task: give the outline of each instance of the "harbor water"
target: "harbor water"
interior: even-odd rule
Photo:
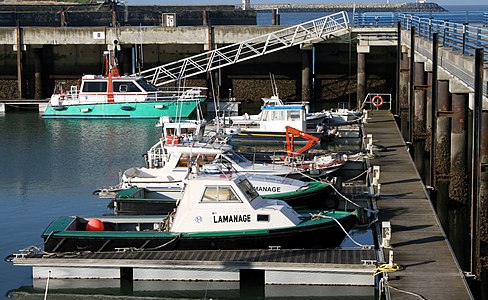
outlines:
[[[10,112],[0,117],[0,178],[1,206],[0,215],[2,227],[0,231],[0,253],[5,257],[31,245],[42,246],[41,233],[53,220],[62,215],[78,215],[112,213],[107,207],[108,199],[101,199],[91,194],[94,190],[116,184],[120,172],[130,167],[144,165],[143,154],[157,141],[161,133],[154,120],[94,120],[42,119],[36,112],[24,113]],[[239,283],[198,283],[166,282],[162,283],[136,282],[129,293],[133,296],[147,296],[148,291],[156,298],[187,298],[203,299],[206,292],[213,293],[212,299],[232,299],[239,298]],[[14,297],[14,299],[42,299],[46,280],[32,280],[30,267],[14,267],[11,263],[3,262],[0,266],[0,298]],[[95,295],[124,295],[124,290],[120,289],[118,280],[52,280],[50,292],[54,296],[58,288],[58,299],[69,299],[67,294],[79,294],[90,300]],[[353,295],[362,299],[372,299],[373,287],[352,287],[331,289],[333,287],[302,287],[293,289],[300,298],[313,298],[327,295]],[[361,242],[371,243],[370,237],[364,240],[365,233],[360,231],[354,233],[353,237]],[[268,295],[280,295],[280,289],[269,287]],[[356,245],[346,241],[344,247],[352,247]],[[19,297],[24,293],[30,297]],[[137,289],[143,290],[138,294]],[[288,289],[283,286],[282,291]],[[101,296],[96,299],[105,299]]]

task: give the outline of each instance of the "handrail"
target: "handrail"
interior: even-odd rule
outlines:
[[[222,67],[284,49],[292,46],[305,44],[319,40],[323,40],[334,34],[338,34],[347,30],[349,21],[346,12],[339,12],[330,15],[272,32],[249,40],[219,48],[144,71],[139,74],[158,87],[159,86],[195,75],[205,73]]]
[[[408,30],[415,26],[418,36],[431,40],[434,32],[438,33],[439,42],[440,46],[452,48],[454,51],[458,51],[463,55],[474,55],[477,48],[483,48],[485,53],[484,59],[488,61],[488,28],[470,25],[466,23],[463,24],[452,22],[445,20],[437,20],[429,18],[425,18],[412,15],[400,15],[402,27]]]
[[[463,55],[473,56],[477,48],[484,48],[484,60],[488,61],[488,13],[483,13],[482,17],[470,22],[477,25],[471,25],[467,23],[452,22],[448,20],[435,19],[431,17],[425,17],[425,12],[423,15],[404,13],[354,13],[353,20],[353,27],[392,27],[400,21],[403,29],[408,30],[415,26],[417,36],[431,40],[434,32],[438,32],[439,45],[443,47],[449,47]]]

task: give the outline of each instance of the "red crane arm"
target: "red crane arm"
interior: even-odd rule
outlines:
[[[320,140],[319,138],[307,133],[294,128],[289,126],[286,126],[286,148],[288,156],[296,156],[302,154],[307,151],[318,143]],[[306,145],[299,149],[295,152],[294,149],[294,141],[295,137],[299,137],[308,140]]]

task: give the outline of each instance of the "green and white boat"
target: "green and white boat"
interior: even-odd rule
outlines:
[[[337,196],[333,193],[333,189],[329,184],[317,181],[304,182],[300,180],[278,176],[258,174],[245,174],[246,177],[260,195],[266,199],[277,199],[282,200],[295,209],[336,209],[339,201]],[[158,189],[140,188],[137,187],[124,189],[116,192],[114,197],[109,206],[118,215],[145,215],[166,214],[172,211],[183,194],[182,191],[178,192],[176,185]],[[226,175],[229,173],[220,171],[220,174]]]
[[[223,249],[266,249],[273,247],[288,249],[328,248],[338,246],[351,228],[355,225],[357,218],[354,213],[343,211],[326,211],[322,210],[308,211],[297,211],[282,200],[271,200],[262,198],[245,176],[230,173],[228,174],[201,174],[186,180],[183,197],[177,204],[174,211],[166,215],[110,216],[67,216],[59,218],[49,225],[42,235],[44,242],[44,251],[48,253],[82,251],[104,252],[125,249],[136,251],[188,250]]]
[[[162,90],[148,82],[145,78],[137,76],[120,76],[116,66],[111,67],[109,63],[109,54],[106,54],[106,66],[107,71],[105,75],[84,75],[78,85],[74,85],[67,89],[63,83],[58,83],[46,109],[42,115],[43,118],[144,118],[155,119],[165,116],[183,119],[189,118],[201,102],[205,101],[206,97],[201,92],[206,88],[191,87],[174,90]]]

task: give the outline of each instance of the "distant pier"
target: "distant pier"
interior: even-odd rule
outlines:
[[[356,4],[255,4],[251,5],[251,8],[256,11],[270,11],[277,9],[281,12],[328,12],[343,11],[370,12],[441,12],[447,10],[435,3],[393,3],[389,4],[377,3],[358,3]]]

